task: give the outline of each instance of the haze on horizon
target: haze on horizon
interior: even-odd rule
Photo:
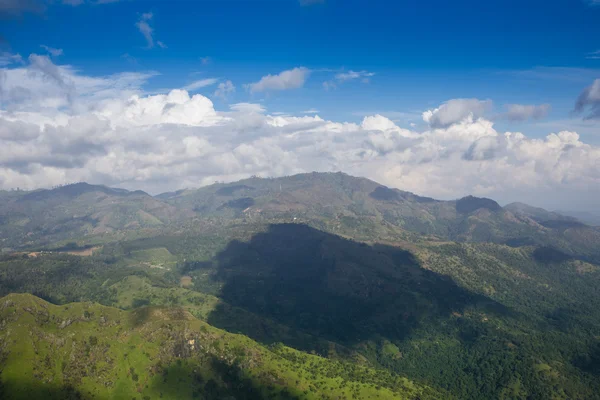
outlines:
[[[168,3],[161,1],[69,1],[57,2],[0,0],[1,36],[5,39],[0,48],[0,189],[33,189],[80,181],[157,193],[253,176],[275,177],[313,171],[341,171],[414,193],[439,199],[456,199],[468,194],[492,198],[504,204],[518,200],[552,210],[581,210],[600,214],[600,42],[600,7],[593,1],[532,2],[529,8],[512,1],[485,5],[472,1],[415,5],[408,2],[314,1],[225,1]],[[229,21],[214,18],[231,9]]]

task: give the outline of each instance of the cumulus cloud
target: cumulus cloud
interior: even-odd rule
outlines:
[[[538,120],[546,117],[552,107],[548,104],[534,105],[508,104],[510,105],[506,105],[507,111],[500,117],[513,121],[525,121],[531,119]]]
[[[593,83],[582,91],[577,100],[575,107],[575,112],[582,113],[588,110],[589,114],[584,118],[589,119],[600,119],[600,79],[596,79]]]
[[[303,87],[311,72],[310,70],[304,67],[297,67],[290,70],[286,70],[276,75],[270,75],[264,76],[257,82],[246,85],[251,93],[269,91],[276,91],[294,89]]]
[[[481,117],[492,107],[492,102],[488,100],[483,101],[478,99],[453,99],[446,102],[436,109],[425,111],[423,114],[423,120],[433,128],[445,128],[469,118],[476,119]]]
[[[83,76],[71,67],[52,64],[44,75],[31,65],[0,69],[9,89],[20,87],[27,91],[27,99],[17,103],[3,101],[0,110],[0,188],[35,188],[75,181],[86,181],[158,192],[240,179],[251,175],[278,176],[311,171],[340,171],[371,178],[386,185],[438,198],[456,198],[470,193],[503,201],[523,200],[553,208],[564,204],[581,208],[593,208],[600,195],[600,148],[583,142],[576,132],[564,130],[535,139],[519,132],[498,132],[491,121],[471,107],[478,103],[468,102],[468,112],[453,110],[449,102],[440,105],[431,117],[440,120],[420,131],[400,128],[390,119],[377,114],[365,117],[360,124],[326,120],[314,115],[293,116],[269,114],[262,104],[237,103],[219,112],[207,97],[177,89],[163,94],[145,94],[140,88],[153,74],[141,75],[130,73],[101,77]],[[70,104],[65,102],[60,80],[73,87]]]
[[[232,81],[228,80],[227,81],[219,83],[219,84],[216,91],[214,92],[214,96],[219,97],[223,99],[227,98],[230,94],[234,93],[236,89]]]

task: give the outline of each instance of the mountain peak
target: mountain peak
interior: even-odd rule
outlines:
[[[470,195],[460,199],[456,201],[456,209],[458,213],[467,214],[473,212],[479,209],[487,209],[493,212],[501,210],[502,208],[497,202],[491,199],[487,198],[481,198]]]
[[[84,182],[78,182],[76,183],[60,186],[50,189],[44,189],[36,190],[26,194],[22,198],[22,200],[31,200],[35,201],[44,200],[56,196],[63,196],[69,198],[74,198],[82,195],[86,193],[97,192],[101,192],[106,194],[120,196],[134,194],[142,194],[147,195],[147,193],[139,190],[135,191],[131,191],[124,189],[116,188],[112,188],[102,185],[95,185]]]

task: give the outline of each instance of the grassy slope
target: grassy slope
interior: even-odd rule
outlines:
[[[372,398],[382,399],[449,398],[402,378],[384,372],[332,361],[279,346],[266,348],[242,335],[231,334],[212,327],[180,309],[144,308],[129,312],[92,303],[73,303],[57,307],[31,295],[13,294],[0,299],[0,344],[1,376],[0,397],[7,399],[54,398],[141,399],[231,398],[244,399],[280,398],[285,399],[315,399]]]

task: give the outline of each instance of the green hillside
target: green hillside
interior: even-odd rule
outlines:
[[[0,361],[0,397],[4,399],[181,399],[185,398],[214,399],[416,399],[441,399],[447,396],[394,375],[346,363],[341,363],[298,352],[280,345],[264,347],[240,335],[229,334],[198,320],[180,308],[143,308],[128,312],[91,303],[77,303],[55,306],[30,295],[12,295],[0,299]]]

